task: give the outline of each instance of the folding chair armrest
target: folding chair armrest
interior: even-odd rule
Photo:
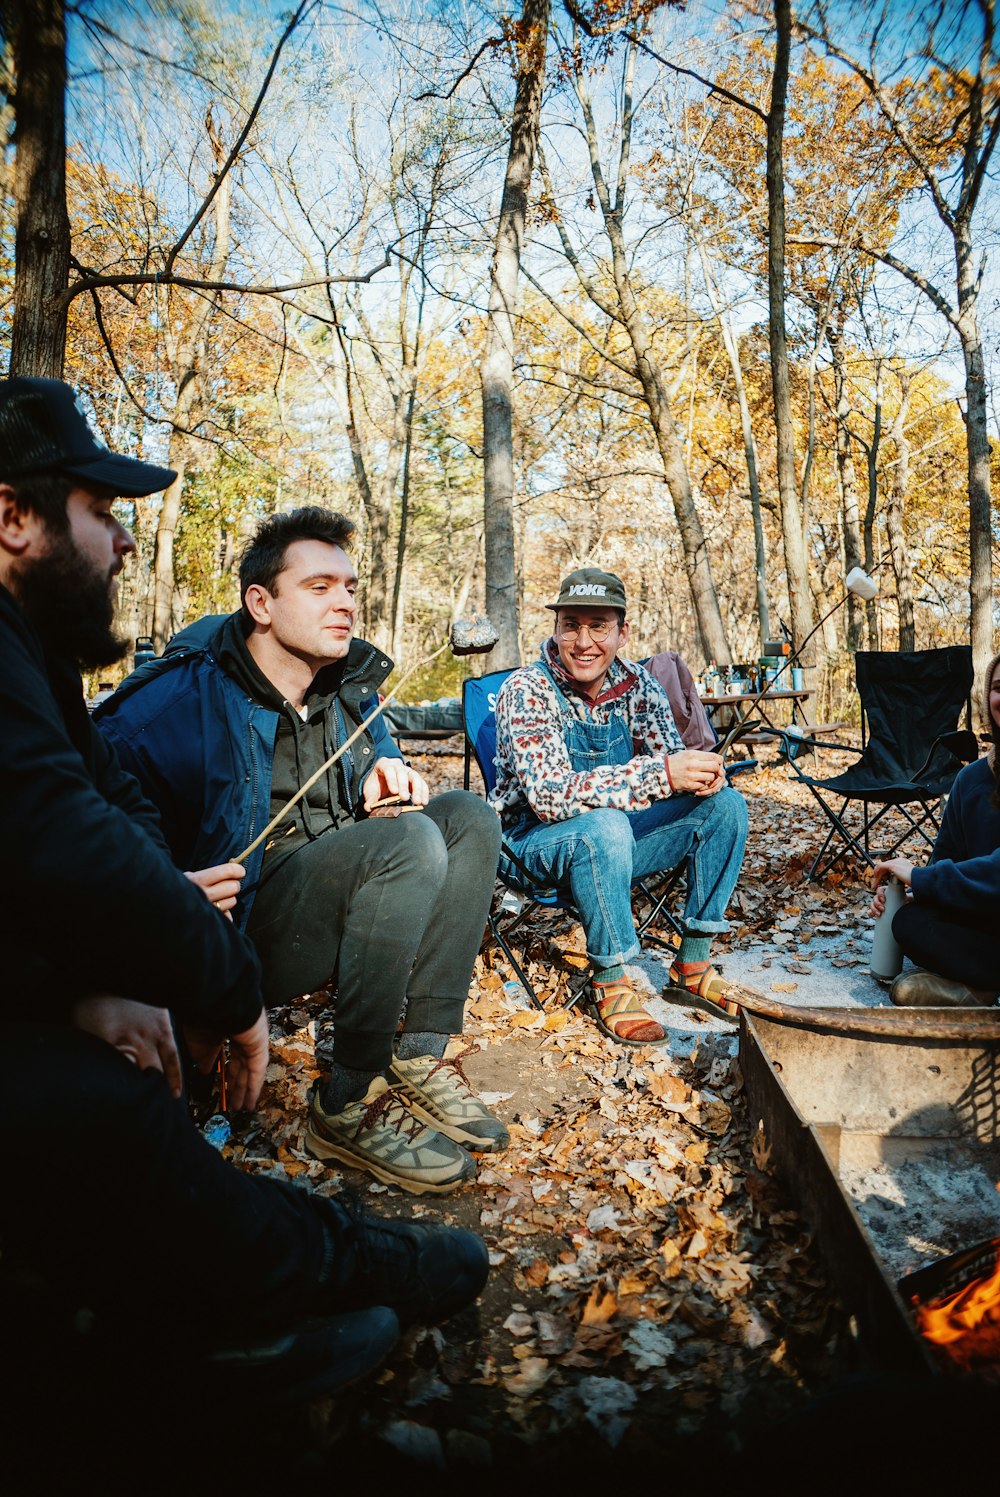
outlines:
[[[965,763],[975,762],[979,756],[979,742],[974,732],[970,729],[958,729],[940,736],[936,741],[934,747],[939,745],[946,748]]]
[[[977,738],[971,729],[959,729],[940,735],[936,738],[924,763],[912,778],[918,782],[930,766],[939,748],[943,749],[964,763],[971,763],[977,761],[979,754],[979,746]]]
[[[817,748],[855,754],[860,756],[864,750],[856,745],[845,744],[840,741],[813,737],[779,728],[775,730],[776,737],[780,738],[787,754],[789,744],[794,745],[807,749]]]

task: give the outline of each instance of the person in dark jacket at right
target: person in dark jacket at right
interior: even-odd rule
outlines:
[[[954,781],[929,863],[921,868],[902,856],[878,863],[873,870],[875,893],[868,913],[878,917],[885,907],[885,881],[894,876],[906,886],[909,896],[893,918],[892,932],[902,950],[920,970],[900,974],[891,985],[890,1000],[899,1006],[989,1006],[996,1002],[1000,988],[1000,953],[997,942],[1000,893],[1000,653],[991,660],[984,679],[983,715],[990,727],[992,746],[987,756],[963,767]]]

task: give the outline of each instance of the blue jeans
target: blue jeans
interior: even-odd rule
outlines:
[[[748,823],[746,803],[739,793],[728,786],[712,796],[674,795],[638,813],[600,808],[557,823],[543,823],[532,817],[505,831],[505,841],[539,882],[569,896],[584,928],[588,958],[596,969],[632,961],[640,953],[631,906],[631,886],[635,880],[685,865],[687,889],[682,925],[687,934],[709,936],[728,930],[725,911],[741,870]],[[513,884],[525,887],[515,868],[502,856],[500,869]]]

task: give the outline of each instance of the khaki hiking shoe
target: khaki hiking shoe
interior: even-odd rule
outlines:
[[[322,1108],[318,1085],[311,1091],[309,1120],[305,1135],[306,1149],[319,1160],[334,1159],[365,1171],[384,1183],[396,1185],[411,1194],[443,1194],[451,1191],[475,1174],[475,1162],[467,1151],[426,1123],[410,1108],[401,1091],[379,1076],[373,1080],[364,1098],[348,1104],[339,1114],[328,1113]]]
[[[399,1090],[415,1114],[451,1139],[476,1152],[497,1152],[507,1147],[510,1141],[507,1129],[476,1096],[460,1064],[466,1055],[475,1053],[475,1046],[464,1046],[461,1040],[451,1040],[442,1059],[426,1056],[403,1060],[395,1056],[390,1066]]]

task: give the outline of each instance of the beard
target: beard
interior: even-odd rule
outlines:
[[[70,658],[81,671],[94,670],[114,664],[126,654],[129,645],[116,634],[114,627],[114,600],[111,582],[113,573],[103,571],[78,551],[69,535],[55,537],[47,554],[34,559],[15,572],[13,590],[48,652]]]

